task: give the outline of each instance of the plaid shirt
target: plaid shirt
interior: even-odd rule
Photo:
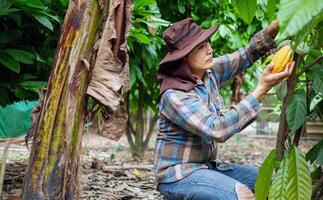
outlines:
[[[231,54],[213,59],[213,67],[206,71],[203,82],[197,81],[198,85],[188,92],[173,89],[169,89],[163,93],[160,99],[159,107],[158,133],[156,142],[154,162],[154,171],[156,179],[159,183],[173,182],[181,179],[198,169],[204,168],[208,168],[208,161],[216,159],[216,142],[224,142],[233,135],[241,130],[257,116],[259,109],[259,103],[252,94],[248,95],[239,103],[233,106],[225,113],[221,113],[220,110],[223,106],[223,100],[220,94],[220,88],[224,85],[237,74],[245,71],[247,67],[251,66],[258,58],[274,47],[274,43],[271,37],[264,30],[257,33],[252,39],[248,46],[237,51]]]

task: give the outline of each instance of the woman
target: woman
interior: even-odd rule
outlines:
[[[253,190],[258,171],[256,167],[247,165],[229,164],[216,161],[217,148],[216,143],[222,143],[241,130],[255,119],[259,111],[260,102],[264,96],[271,88],[289,75],[295,63],[287,66],[284,72],[274,74],[270,73],[273,64],[268,65],[263,72],[256,89],[239,103],[233,106],[225,113],[219,112],[223,105],[223,100],[220,94],[220,89],[237,74],[243,72],[268,51],[274,47],[274,38],[278,31],[278,22],[274,21],[265,29],[257,33],[252,39],[248,46],[228,55],[212,59],[212,49],[207,40],[216,32],[218,25],[206,30],[201,29],[192,19],[189,18],[175,23],[164,32],[164,39],[168,48],[168,53],[159,65],[158,76],[160,83],[158,135],[155,149],[154,172],[158,184],[157,188],[166,199],[197,199],[201,200],[222,199],[226,200],[254,198]]]

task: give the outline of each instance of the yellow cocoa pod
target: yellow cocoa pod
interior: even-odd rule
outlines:
[[[273,55],[272,61],[274,65],[273,70],[272,68],[272,73],[278,73],[284,70],[287,64],[291,62],[293,59],[293,53],[290,45],[286,45],[282,47]]]

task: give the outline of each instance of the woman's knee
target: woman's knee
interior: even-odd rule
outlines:
[[[167,188],[160,187],[160,191],[161,193],[166,199],[171,200],[224,200],[222,199],[229,200],[238,200],[238,195],[235,190],[236,189],[231,187],[229,188],[223,188],[216,186],[212,185],[208,185],[199,183],[194,183],[196,184],[182,184],[181,187]]]
[[[250,194],[254,195],[247,186],[232,178],[221,173],[212,170],[204,169],[194,172],[187,177],[177,182],[171,183],[159,184],[159,190],[166,199],[174,199],[172,200],[181,199],[216,199],[223,200],[221,199],[236,200],[239,196],[241,200],[245,196]]]
[[[184,199],[187,200],[221,200],[225,199],[230,200],[238,200],[237,195],[235,191],[232,187],[228,188],[224,188],[216,186],[202,185],[195,185],[187,194]]]
[[[236,180],[241,183],[247,186],[253,191],[254,191],[254,187],[258,174],[259,168],[251,165],[245,165],[233,164],[233,171],[229,172],[224,172],[224,174],[225,174]]]

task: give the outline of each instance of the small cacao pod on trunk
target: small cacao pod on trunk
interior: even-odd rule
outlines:
[[[293,59],[293,52],[290,45],[285,45],[279,49],[274,55],[272,59],[274,66],[271,72],[274,73],[278,73],[284,70],[287,64],[291,62]]]

